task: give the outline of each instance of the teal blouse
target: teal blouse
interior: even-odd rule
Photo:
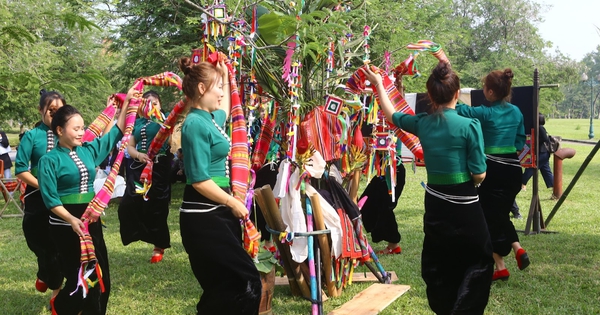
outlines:
[[[471,180],[471,174],[480,174],[486,172],[486,157],[484,153],[483,138],[480,124],[478,120],[459,116],[454,109],[444,109],[443,113],[410,115],[399,112],[393,113],[392,122],[398,127],[418,136],[422,145],[428,178],[428,183],[435,184],[458,184]]]
[[[146,153],[148,150],[153,139],[157,135],[161,128],[159,124],[148,119],[141,117],[143,118],[137,118],[134,125],[134,129],[132,133],[136,143],[136,149],[141,152]],[[169,146],[168,141],[165,141],[159,152],[164,154]],[[144,131],[144,134],[141,132]]]
[[[93,184],[96,173],[95,169],[108,155],[114,147],[117,141],[121,139],[123,134],[116,125],[106,135],[89,142],[83,143],[83,145],[75,147],[74,150],[79,158],[83,163],[88,172],[87,187],[87,193],[80,192],[80,185],[82,181],[78,167],[69,154],[72,150],[58,145],[39,160],[39,173],[38,177],[42,198],[46,206],[50,209],[64,204],[79,203],[87,203],[93,198],[94,194]],[[82,198],[77,199],[77,195],[86,195]]]
[[[230,148],[230,143],[221,133],[217,128],[212,121],[213,117],[216,123],[225,131],[225,119],[226,115],[223,110],[217,110],[212,113],[199,109],[192,108],[188,114],[182,126],[181,135],[181,142],[187,179],[187,184],[191,184],[211,179],[220,187],[229,187],[229,180],[226,176],[225,171],[225,164]]]
[[[473,107],[466,105],[457,105],[456,109],[459,115],[471,118],[477,118],[481,123],[485,146],[485,153],[490,154],[501,154],[514,153],[518,150],[522,149],[525,143],[526,137],[524,128],[523,115],[517,106],[503,101],[497,101],[488,106],[481,106]]]
[[[47,148],[47,131],[51,129],[43,123],[35,128],[26,132],[21,139],[17,152],[15,163],[15,174],[26,172],[31,168],[31,173],[35,176],[37,176],[38,165],[40,158],[46,154]],[[54,142],[56,145],[57,140],[55,135],[51,135],[54,137]]]

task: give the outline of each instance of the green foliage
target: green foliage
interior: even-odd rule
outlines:
[[[0,106],[0,121],[4,124],[32,126],[39,118],[37,107],[40,89],[55,90],[64,95],[68,103],[78,107],[88,122],[96,116],[105,105],[105,99],[111,90],[109,81],[101,70],[108,60],[103,53],[102,39],[99,27],[87,17],[92,7],[84,5],[72,6],[68,3],[57,1],[36,2],[32,0],[3,2],[0,6],[0,25],[4,25],[0,30]]]

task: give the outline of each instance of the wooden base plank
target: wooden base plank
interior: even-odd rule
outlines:
[[[359,273],[354,272],[352,282],[378,282],[377,278],[370,272],[362,273],[364,272],[357,272]],[[281,285],[289,285],[289,283],[287,277],[283,276],[284,277],[275,277],[275,284],[276,286]],[[395,272],[393,271],[388,271],[391,275],[391,281],[394,282],[398,280],[398,278]]]
[[[365,315],[374,315],[379,313],[399,297],[409,290],[411,286],[405,285],[381,284],[377,283],[372,285],[358,294],[339,308],[329,313],[328,315],[354,315],[358,314]]]

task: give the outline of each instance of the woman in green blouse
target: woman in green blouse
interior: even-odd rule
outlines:
[[[64,99],[58,92],[41,90],[40,93],[39,112],[41,116],[41,123],[35,128],[25,133],[20,141],[15,162],[15,172],[17,177],[27,184],[24,201],[25,205],[22,227],[27,244],[37,257],[38,267],[37,277],[35,286],[38,291],[44,292],[49,288],[53,290],[52,298],[57,295],[64,279],[59,266],[56,250],[49,236],[48,210],[44,204],[40,193],[38,181],[38,163],[41,157],[55,147],[56,139],[50,128],[53,114],[66,103]]]
[[[527,253],[521,246],[514,226],[510,218],[510,212],[516,196],[521,188],[522,170],[518,156],[517,151],[523,148],[525,141],[525,134],[522,114],[518,107],[509,103],[513,74],[511,69],[491,71],[484,79],[484,95],[491,105],[485,106],[471,107],[463,104],[457,106],[457,111],[460,116],[478,119],[481,123],[487,159],[487,177],[478,190],[480,200],[488,226],[494,250],[494,257],[496,268],[492,280],[506,280],[510,277],[503,259],[514,249],[518,267],[521,271],[529,265],[529,259]]]
[[[105,314],[111,285],[106,246],[103,237],[101,222],[90,222],[88,227],[95,249],[95,254],[102,271],[105,292],[101,293],[98,284],[89,290],[84,298],[83,289],[78,288],[78,273],[81,253],[80,240],[84,235],[82,231],[84,224],[80,219],[94,195],[93,184],[96,172],[95,168],[106,158],[118,140],[122,138],[122,132],[125,128],[126,107],[134,90],[132,89],[125,101],[116,125],[105,135],[83,144],[81,140],[85,131],[83,119],[78,110],[67,104],[56,111],[51,124],[53,133],[58,137],[58,143],[56,147],[41,158],[39,162],[39,184],[43,202],[50,211],[50,235],[58,251],[61,270],[66,280],[64,287],[51,302],[53,314],[63,315],[90,314]]]
[[[367,77],[374,86],[379,97],[381,107],[387,119],[397,126],[418,136],[422,145],[427,173],[427,181],[425,199],[424,230],[425,235],[422,254],[422,276],[427,286],[427,294],[430,307],[436,314],[483,314],[488,301],[493,269],[492,248],[489,235],[475,186],[480,184],[486,176],[486,169],[482,135],[479,120],[459,116],[455,109],[459,94],[460,82],[458,77],[447,63],[439,63],[428,78],[427,91],[432,103],[430,114],[425,113],[414,116],[395,111],[383,86],[381,76],[368,69],[364,70]]]
[[[259,274],[252,260],[242,247],[242,234],[239,220],[249,215],[245,205],[230,194],[229,164],[227,158],[230,147],[230,139],[224,130],[230,107],[230,88],[226,65],[221,61],[215,66],[207,62],[193,63],[185,56],[179,62],[180,68],[185,75],[183,79],[183,90],[191,108],[182,126],[181,141],[187,180],[180,212],[180,226],[182,242],[189,257],[191,268],[203,291],[201,298],[197,305],[197,314],[257,314],[261,296],[261,283]]]
[[[167,141],[155,157],[152,172],[152,185],[147,195],[147,200],[140,194],[136,193],[136,184],[140,184],[140,177],[148,160],[147,152],[153,139],[158,133],[161,127],[158,123],[140,116],[136,121],[127,149],[132,159],[127,159],[126,172],[127,183],[125,192],[118,209],[121,240],[124,245],[140,240],[154,245],[153,253],[150,259],[150,263],[157,263],[162,260],[165,248],[170,248],[170,234],[167,221],[171,196],[171,188],[170,173],[173,156]],[[154,91],[144,93],[143,98],[157,105],[159,109],[161,104],[159,95]]]

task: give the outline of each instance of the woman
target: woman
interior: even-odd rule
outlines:
[[[229,138],[224,130],[230,107],[230,92],[228,71],[224,62],[219,60],[216,67],[209,63],[203,62],[192,64],[190,58],[184,57],[179,62],[180,68],[185,75],[183,79],[183,90],[191,108],[182,126],[181,139],[187,180],[180,212],[180,226],[182,242],[189,257],[192,270],[203,290],[201,298],[197,305],[197,314],[257,314],[261,296],[261,283],[259,274],[250,257],[242,247],[240,220],[248,217],[248,211],[244,204],[230,195],[229,168],[227,158],[230,147]]]
[[[523,116],[518,107],[509,103],[513,74],[510,68],[503,71],[497,70],[489,73],[484,79],[484,96],[492,105],[473,107],[462,104],[457,107],[457,111],[460,116],[478,119],[481,123],[485,147],[487,170],[487,177],[478,190],[482,207],[484,211],[494,250],[494,260],[496,265],[493,280],[507,280],[510,276],[503,259],[513,248],[519,269],[522,270],[529,265],[529,259],[527,253],[521,246],[513,224],[509,217],[516,196],[521,188],[522,171],[517,152],[524,146],[525,138]]]
[[[483,181],[486,173],[485,156],[483,150],[483,140],[479,123],[476,119],[470,119],[458,116],[455,109],[459,94],[460,84],[459,78],[447,63],[439,63],[428,78],[427,88],[432,104],[431,114],[424,113],[413,116],[395,111],[383,86],[381,76],[368,69],[364,70],[367,78],[376,88],[382,109],[387,119],[399,127],[418,136],[422,144],[428,179],[425,198],[424,231],[425,235],[422,254],[422,276],[427,286],[427,294],[430,307],[436,314],[483,314],[488,301],[493,269],[492,249],[488,232],[475,187]]]
[[[140,194],[136,193],[136,185],[140,184],[140,177],[149,159],[147,153],[152,141],[161,128],[159,124],[141,116],[136,121],[128,146],[127,150],[132,159],[128,159],[126,175],[127,179],[126,190],[120,203],[118,210],[120,225],[120,233],[123,246],[139,240],[155,245],[153,251],[150,262],[157,263],[162,260],[165,248],[170,248],[170,234],[167,222],[171,197],[171,189],[170,174],[173,155],[169,151],[170,147],[166,142],[154,159],[152,178],[152,185],[147,195],[147,200]],[[148,107],[152,102],[160,108],[160,96],[154,91],[144,93],[143,98],[149,100]]]
[[[37,258],[38,268],[35,286],[38,291],[45,293],[49,287],[53,292],[50,298],[54,298],[58,293],[62,284],[63,276],[60,270],[56,249],[49,236],[49,223],[48,219],[49,211],[43,202],[38,183],[38,163],[41,157],[54,148],[57,139],[50,128],[54,113],[65,104],[64,98],[58,92],[41,90],[38,110],[41,116],[41,123],[33,129],[24,133],[19,145],[15,162],[15,175],[27,185],[24,196],[24,213],[22,226],[27,245]]]
[[[96,173],[95,169],[108,155],[116,143],[123,136],[122,132],[125,128],[125,109],[121,111],[116,125],[102,137],[86,143],[80,142],[85,130],[82,115],[71,105],[63,105],[54,115],[52,122],[52,131],[58,138],[57,146],[39,160],[39,183],[43,201],[47,208],[51,210],[50,217],[50,235],[58,251],[61,269],[66,281],[64,287],[51,302],[52,312],[59,315],[94,314],[105,314],[111,285],[106,245],[104,241],[101,222],[89,222],[89,234],[92,239],[97,260],[102,272],[104,292],[100,292],[101,284],[91,287],[84,298],[83,289],[78,287],[81,250],[80,245],[80,237],[84,237],[85,224],[80,219],[94,196],[93,184]],[[124,109],[134,91],[132,88],[124,105]]]

